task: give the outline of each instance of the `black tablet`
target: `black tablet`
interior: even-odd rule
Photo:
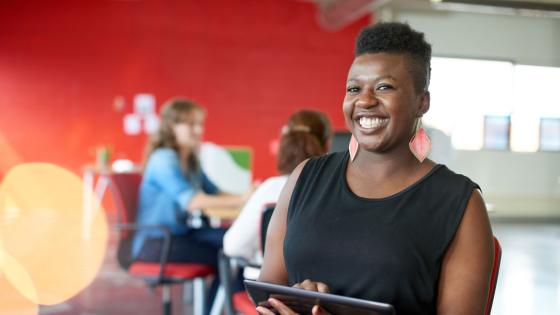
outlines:
[[[393,305],[360,299],[331,294],[323,293],[285,286],[248,280],[245,280],[244,283],[247,291],[255,305],[270,308],[270,304],[266,301],[271,297],[281,301],[296,312],[303,315],[310,314],[313,306],[317,304],[332,314],[339,315],[395,315]]]

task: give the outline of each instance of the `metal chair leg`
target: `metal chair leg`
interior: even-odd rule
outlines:
[[[190,281],[185,281],[183,285],[183,304],[190,305],[194,304],[193,303],[193,283]]]
[[[205,279],[201,277],[199,278],[195,278],[193,281],[193,315],[204,315],[205,301]]]
[[[163,307],[162,314],[165,315],[171,315],[172,313],[171,289],[171,285],[163,285],[162,288],[162,293]]]
[[[221,284],[216,294],[216,296],[213,303],[212,302],[212,307],[210,313],[210,315],[220,315],[224,309],[225,297],[225,292],[224,288]]]

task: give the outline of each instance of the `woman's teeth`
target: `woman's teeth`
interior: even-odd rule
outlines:
[[[384,123],[387,119],[388,118],[370,117],[361,117],[359,120],[359,125],[364,128],[371,129],[379,126]]]

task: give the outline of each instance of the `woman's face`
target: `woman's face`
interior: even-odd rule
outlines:
[[[343,108],[346,125],[356,138],[361,148],[373,152],[388,152],[402,145],[408,145],[412,135],[417,118],[422,116],[429,108],[429,92],[416,93],[409,59],[403,54],[376,53],[358,56],[354,61],[349,71]]]
[[[194,111],[186,115],[185,119],[181,122],[173,124],[172,126],[176,141],[178,146],[191,149],[197,148],[201,144],[204,131],[204,126],[205,116],[204,112],[198,110],[194,110]]]

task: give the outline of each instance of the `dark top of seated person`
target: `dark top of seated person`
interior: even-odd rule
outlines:
[[[469,179],[427,159],[430,142],[423,129],[419,128],[421,117],[428,111],[430,103],[429,85],[431,48],[422,34],[401,23],[379,23],[363,30],[358,37],[354,60],[349,70],[343,107],[345,122],[353,137],[348,152],[336,153],[302,162],[292,173],[279,199],[268,230],[264,262],[259,281],[289,285],[393,304],[398,314],[483,314],[489,285],[493,255],[492,233],[486,209],[477,185]],[[291,314],[291,310],[276,301],[272,306],[282,314]],[[259,307],[258,312],[271,315],[271,310]],[[321,311],[316,307],[314,315]]]

